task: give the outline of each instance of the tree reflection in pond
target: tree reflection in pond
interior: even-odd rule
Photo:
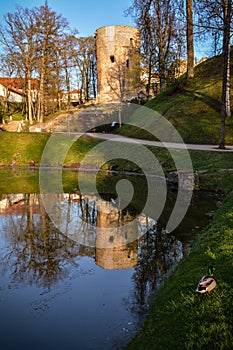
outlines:
[[[134,230],[139,231],[142,236],[150,227],[148,217],[145,224],[144,216],[138,221],[138,228],[134,224],[127,233],[132,235],[131,239],[132,243],[123,244],[129,240],[122,236],[112,237],[112,232],[102,235],[101,228],[118,228],[121,224],[123,219],[129,221],[133,218],[128,213],[124,213],[115,209],[111,203],[101,200],[97,204],[92,197],[83,197],[70,194],[52,194],[51,196],[56,196],[57,205],[61,204],[62,208],[65,201],[69,209],[66,213],[66,217],[60,217],[63,226],[67,230],[72,225],[75,227],[76,233],[84,242],[90,243],[90,231],[93,248],[87,245],[82,245],[68,238],[67,235],[61,234],[51,221],[44,208],[40,195],[36,194],[19,194],[17,195],[2,195],[1,205],[1,213],[4,218],[4,224],[5,238],[11,245],[11,250],[4,260],[6,265],[11,266],[12,276],[15,280],[24,281],[24,283],[39,285],[49,288],[53,283],[64,278],[68,272],[64,267],[67,263],[72,264],[77,268],[78,266],[75,261],[75,257],[80,256],[95,256],[96,263],[102,267],[109,269],[121,269],[134,267],[137,263],[138,251],[138,242],[134,239]],[[104,248],[103,240],[107,240],[108,246]],[[115,246],[116,239],[118,238],[119,244]],[[105,210],[97,210],[104,207],[104,205]]]
[[[1,208],[1,215],[5,214],[3,229],[5,232],[5,238],[11,246],[9,252],[5,255],[3,263],[7,268],[11,270],[12,282],[18,281],[22,283],[31,285],[42,286],[49,290],[53,284],[65,278],[70,273],[66,266],[69,264],[78,269],[78,264],[74,258],[78,256],[94,256],[94,249],[78,245],[73,241],[64,236],[56,229],[45,211],[38,194],[19,195],[10,195],[2,196],[2,202],[4,199],[6,204],[5,209]]]
[[[132,277],[135,287],[132,292],[132,298],[133,302],[131,305],[131,311],[144,319],[147,311],[150,305],[152,295],[161,285],[165,279],[168,273],[183,257],[183,244],[175,238],[172,234],[168,234],[165,230],[157,230],[156,225],[144,235],[139,244],[138,264],[135,268],[135,271]]]
[[[193,200],[191,211],[183,224],[183,232],[190,232],[190,235],[181,234],[182,230],[178,228],[174,234],[168,234],[159,227],[163,219],[157,223],[155,219],[140,213],[137,221],[132,222],[136,214],[135,208],[119,211],[110,201],[96,200],[95,196],[80,196],[76,194],[56,194],[56,206],[67,209],[58,217],[66,233],[71,230],[84,242],[92,244],[86,245],[71,239],[57,229],[45,211],[40,195],[36,194],[0,195],[0,247],[2,278],[0,292],[2,296],[0,300],[4,325],[0,332],[3,343],[10,349],[15,349],[19,341],[25,350],[32,348],[32,342],[25,343],[26,331],[30,327],[30,332],[36,337],[45,332],[44,327],[51,327],[50,321],[57,328],[56,336],[51,336],[51,343],[46,343],[46,337],[38,341],[38,348],[52,348],[61,349],[72,343],[78,334],[82,349],[113,349],[113,343],[129,337],[132,333],[128,329],[130,324],[135,331],[145,316],[151,296],[159,287],[170,270],[183,256],[194,235],[191,227],[205,225],[210,218],[202,214],[216,208],[215,201],[204,194],[203,198],[209,202],[201,207],[200,201]],[[115,240],[110,229],[116,230],[121,222],[130,222],[134,223]],[[35,315],[29,317],[31,309],[42,314],[47,310],[47,314],[40,323],[34,320]],[[17,325],[18,336],[15,340],[9,336],[7,329],[11,330]],[[9,305],[17,305],[18,313],[9,311]],[[110,231],[101,231],[108,226]],[[57,314],[61,317],[59,324]],[[141,237],[137,241],[134,237]],[[9,340],[11,345],[7,346]],[[64,298],[65,293],[68,298]]]

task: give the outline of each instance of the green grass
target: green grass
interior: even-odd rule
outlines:
[[[202,63],[195,68],[195,76],[192,80],[187,81],[182,77],[155,98],[148,102],[145,106],[153,110],[158,112],[171,122],[186,143],[203,144],[219,144],[220,116],[222,79],[221,75],[222,67],[222,56],[216,56]],[[144,128],[138,129],[126,124],[119,132],[123,135],[145,139],[154,139],[154,137],[145,132],[145,128],[152,130],[154,135],[156,132],[156,127],[150,119],[149,124],[145,119],[144,124]],[[230,118],[226,120],[226,144],[233,145],[233,120]],[[233,110],[233,93],[231,90],[231,106]],[[233,76],[230,83],[233,84]],[[232,55],[232,64],[233,62],[233,53]]]
[[[15,166],[27,166],[34,162],[36,166],[39,166],[41,162],[41,158],[46,145],[51,135],[46,133],[28,133],[0,132],[0,165],[5,165],[9,166],[13,162]],[[97,140],[90,141],[90,139],[84,137],[72,145],[63,165],[70,166],[74,163],[80,162],[92,147],[93,147],[100,142]],[[52,156],[48,165],[54,166],[61,165],[60,162],[61,153],[66,145],[68,139],[67,135],[61,136],[57,140],[56,146],[53,150]]]
[[[233,193],[229,192],[233,190],[233,160],[232,153],[198,151],[189,151],[194,170],[199,172],[200,176],[199,182],[200,188],[227,192],[228,196],[223,206],[215,216],[213,222],[196,238],[195,243],[189,255],[182,260],[156,296],[149,316],[140,333],[128,345],[129,350],[165,349],[163,350],[184,349],[196,350],[203,349],[231,349],[233,342],[233,279],[232,275],[233,259]],[[159,112],[173,124],[186,143],[218,144],[220,119],[219,115],[221,90],[221,69],[222,65],[221,56],[217,56],[203,63],[195,69],[195,78],[189,82],[185,82],[183,78],[179,79],[175,84],[147,104],[147,107]],[[2,176],[0,188],[8,188],[10,192],[38,191],[38,177],[32,173],[17,167],[28,165],[32,162],[39,167],[44,148],[49,138],[50,134],[0,132],[0,165],[9,165],[13,163],[12,172]],[[90,156],[84,161],[90,165],[102,164],[103,169],[122,171],[141,171],[137,164],[120,159],[107,161],[101,152],[90,153],[91,149],[99,144],[99,141],[83,138],[73,144],[66,156],[62,165],[58,149],[62,150],[67,141],[61,139],[50,159],[50,165],[79,166],[86,154]],[[195,291],[198,280],[206,271],[207,267],[211,262],[216,269],[217,286],[210,296],[206,295],[198,295]],[[176,167],[168,149],[148,147],[159,162],[165,174]],[[153,130],[154,126],[145,119],[142,123],[142,129],[125,126],[121,129],[121,133],[128,136],[149,139],[154,139],[153,135],[143,129],[144,124],[148,130]],[[64,172],[63,176],[65,184],[69,184],[68,191],[74,190],[76,185],[76,173]],[[233,144],[233,121],[229,118],[226,122],[226,144]],[[148,172],[155,172],[154,167],[138,152],[138,158],[144,160],[143,167]],[[99,179],[103,190],[111,179],[102,174]],[[121,154],[123,144],[116,144],[114,150]],[[177,150],[177,156],[181,159],[185,154]],[[86,182],[91,181],[87,175]]]
[[[10,102],[9,105],[8,111],[5,112],[3,107],[4,106],[0,105],[0,117],[2,117],[6,120],[4,121],[9,121],[10,119],[10,115],[12,118],[12,120],[17,120],[19,121],[23,119],[22,110],[22,104],[18,102]]]
[[[1,132],[0,137],[0,165],[11,165],[13,161],[15,164],[20,166],[25,165],[29,165],[29,162],[33,161],[37,166],[40,162],[41,156],[45,145],[49,137],[49,134],[29,133],[21,133],[5,132]]]
[[[199,187],[202,189],[214,191],[219,191],[227,193],[233,190],[233,171],[220,171],[216,172],[214,171],[210,171],[205,173],[201,173],[199,177]]]
[[[25,193],[39,193],[39,171],[26,168],[21,168],[7,167],[5,168],[0,169],[1,178],[0,185],[0,194]]]
[[[101,165],[103,170],[107,170],[137,172],[156,173],[157,169],[144,154],[143,148],[134,146],[130,147],[127,143],[125,148],[123,143],[115,143],[112,148],[113,154],[109,162],[97,146],[100,144],[100,140],[92,140],[87,137],[81,137],[78,141],[73,142],[63,162],[61,156],[63,149],[66,145],[67,141],[67,136],[61,137],[59,141],[48,155],[48,165],[54,166],[63,165],[66,167],[77,167],[80,165],[90,167],[97,165]],[[33,164],[39,167],[42,155],[50,136],[51,135],[42,133],[18,133],[2,132],[0,135],[0,165],[27,166]],[[222,152],[212,152],[191,150],[189,154],[191,158],[194,171],[200,172],[200,183],[202,188],[223,190],[228,191],[233,189],[232,171],[222,172],[218,171],[224,169],[228,170],[233,169],[233,158],[232,153]],[[157,159],[165,175],[170,171],[175,169],[175,163],[168,149],[153,147],[147,147],[152,153],[152,158]],[[186,157],[188,154],[178,149],[175,153],[178,160],[182,162],[182,157]],[[126,160],[131,158],[135,153],[137,156],[136,162],[130,162]],[[114,156],[118,153],[119,157]],[[127,159],[118,159],[123,157]],[[137,163],[139,158],[140,164]]]
[[[233,308],[233,276],[232,274],[233,260],[233,193],[232,192],[225,201],[223,206],[216,214],[213,221],[202,233],[198,235],[190,254],[182,260],[169,277],[155,297],[152,309],[148,318],[139,334],[128,344],[127,350],[177,349],[178,350],[188,349],[192,350],[209,349],[225,349],[227,350],[232,349],[233,339],[233,320],[232,316]],[[210,295],[199,295],[195,290],[198,282],[202,275],[206,274],[208,264],[213,264],[215,268],[215,276],[217,281],[217,285]]]

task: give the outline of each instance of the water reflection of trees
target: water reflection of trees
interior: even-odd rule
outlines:
[[[135,229],[141,240],[130,239],[128,245],[111,246],[112,239],[110,229],[104,237],[109,243],[108,247],[101,245],[97,236],[101,228],[116,227],[120,219],[124,214],[124,222],[129,217],[129,212],[119,211],[108,202],[102,200],[97,203],[94,197],[83,196],[72,194],[50,194],[57,197],[52,202],[61,207],[59,219],[65,228],[64,233],[68,232],[71,227],[75,229],[84,244],[69,238],[67,234],[62,234],[53,224],[45,209],[39,194],[19,194],[17,195],[4,195],[0,197],[0,204],[5,202],[4,223],[5,238],[9,245],[9,250],[3,260],[5,270],[11,271],[11,280],[48,288],[59,281],[65,279],[72,271],[73,266],[76,272],[79,268],[78,256],[86,256],[95,257],[96,264],[105,268],[118,269],[134,267],[133,281],[135,287],[131,295],[132,299],[132,312],[143,313],[148,304],[150,295],[158,289],[169,271],[182,257],[185,252],[186,243],[190,239],[182,236],[183,240],[165,232],[152,224],[156,221],[140,214],[137,225],[132,225],[132,237],[135,237]],[[88,237],[90,227],[92,228],[93,236]],[[131,212],[130,219],[134,218],[135,212]],[[193,226],[188,220],[188,227]],[[84,245],[86,241],[93,244]],[[62,213],[63,208],[69,208]],[[131,234],[130,230],[127,234]]]
[[[4,265],[9,267],[12,272],[12,279],[29,284],[42,285],[49,288],[58,281],[64,279],[69,273],[69,265],[78,269],[77,256],[96,256],[96,263],[107,268],[113,265],[123,268],[136,266],[133,278],[135,286],[134,294],[135,300],[134,304],[144,308],[152,291],[157,289],[168,272],[182,257],[182,244],[171,235],[162,230],[156,230],[155,226],[151,228],[152,224],[148,224],[148,219],[141,217],[135,230],[141,230],[144,226],[144,231],[139,242],[135,241],[129,245],[112,249],[97,249],[93,243],[92,247],[81,245],[62,234],[53,224],[45,209],[39,194],[21,194],[19,195],[5,195],[0,199],[6,201],[7,213],[11,215],[5,215],[5,224],[6,240],[11,244],[11,250],[4,259]],[[67,230],[70,225],[76,228],[78,236],[85,235],[87,225],[92,227],[95,232],[93,239],[96,239],[96,233],[100,228],[96,229],[97,220],[102,227],[115,226],[119,220],[117,215],[124,215],[112,207],[110,203],[105,204],[103,214],[98,213],[98,206],[92,198],[84,198],[80,195],[68,194],[51,194],[57,198],[51,202],[63,205],[66,203],[67,210],[59,218]],[[114,215],[108,215],[108,211],[114,210]],[[102,199],[99,205],[104,206]],[[83,240],[89,241],[89,237]],[[127,262],[127,266],[123,265]]]
[[[33,284],[37,286],[42,286],[50,289],[52,285],[65,278],[69,273],[69,265],[78,268],[77,259],[74,259],[79,255],[94,255],[93,249],[81,246],[59,233],[52,223],[45,211],[39,195],[35,194],[25,194],[19,202],[15,202],[8,207],[12,215],[6,215],[5,227],[6,237],[11,246],[11,250],[7,254],[4,259],[5,269],[12,271],[11,280],[15,282],[20,282],[29,285]],[[11,200],[8,196],[9,204]]]
[[[95,246],[95,231],[97,216],[97,210],[96,203],[95,199],[84,196],[77,194],[70,194],[66,193],[58,194],[52,194],[43,194],[42,196],[46,211],[55,224],[58,229],[66,236],[77,242],[82,245],[89,246]]]
[[[168,234],[165,230],[157,229],[155,225],[143,236],[139,243],[138,263],[132,278],[135,286],[132,292],[132,296],[131,311],[143,317],[149,306],[151,297],[154,293],[162,284],[168,273],[177,262],[181,260],[183,256],[183,247],[181,242],[176,239],[174,235]]]

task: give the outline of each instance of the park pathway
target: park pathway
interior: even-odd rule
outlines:
[[[93,138],[103,139],[106,140],[110,140],[118,142],[132,143],[158,147],[163,147],[175,149],[201,150],[207,151],[226,152],[233,152],[233,146],[228,146],[227,145],[225,149],[220,149],[219,150],[218,145],[210,145],[196,144],[174,143],[168,142],[152,141],[139,139],[131,138],[119,135],[114,134],[98,133],[88,133],[87,135]]]
[[[225,152],[233,152],[233,146],[228,146],[224,149],[219,149],[217,145],[192,144],[178,143],[165,142],[145,140],[132,138],[114,134],[91,132],[93,133],[85,133],[93,138],[108,140],[119,142],[131,143],[140,144],[157,147],[164,147],[170,149],[176,149],[199,150],[206,151]],[[61,122],[65,120],[68,115],[64,113],[48,123],[43,123],[45,131],[51,132],[55,131],[57,127]],[[19,126],[20,122],[18,121],[12,121],[7,124],[0,124],[0,126],[7,131],[14,131],[14,132],[18,131]],[[37,127],[42,125],[36,124],[31,127],[34,129],[30,130],[35,132]],[[81,134],[82,133],[77,133],[77,139]],[[39,130],[42,131],[42,128]]]

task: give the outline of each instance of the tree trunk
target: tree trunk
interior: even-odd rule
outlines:
[[[187,41],[187,78],[193,78],[194,76],[194,53],[193,34],[193,17],[192,0],[186,0],[186,8],[187,28],[186,33]]]
[[[226,117],[230,117],[231,113],[230,106],[230,34],[231,12],[231,0],[226,0],[224,6],[224,22],[223,45],[223,65],[222,88],[222,98],[220,118],[221,118],[220,125],[220,137],[219,148],[224,149],[225,147],[225,121]]]
[[[70,84],[69,73],[67,68],[65,68],[65,75],[67,94],[68,99],[67,104],[68,109],[70,109],[71,105],[71,101],[70,90]]]
[[[89,71],[88,67],[86,67],[86,71],[85,74],[86,72],[85,76],[86,74],[85,81],[85,97],[86,101],[89,101]]]
[[[27,98],[28,116],[29,124],[31,125],[33,124],[32,117],[32,104],[31,87],[31,78],[30,73],[27,73]]]
[[[40,80],[40,107],[39,111],[40,109],[39,122],[42,123],[43,123],[44,119],[45,111],[45,107],[44,90],[44,72],[43,68],[41,73]]]
[[[92,78],[92,82],[93,96],[95,100],[97,95],[96,88],[96,77],[95,70],[95,66],[93,62],[91,62],[91,70]]]
[[[150,96],[151,84],[152,67],[152,63],[151,54],[149,60],[148,74],[148,78],[147,82],[146,91],[147,100],[149,101]]]
[[[6,114],[8,111],[8,100],[10,93],[8,89],[8,87],[6,87],[5,95],[3,99],[4,107],[4,113]]]
[[[37,117],[37,121],[43,124],[45,112],[45,104],[44,89],[45,71],[45,58],[44,53],[46,50],[46,41],[43,42],[42,54],[40,62],[40,80],[39,87],[38,102]]]

